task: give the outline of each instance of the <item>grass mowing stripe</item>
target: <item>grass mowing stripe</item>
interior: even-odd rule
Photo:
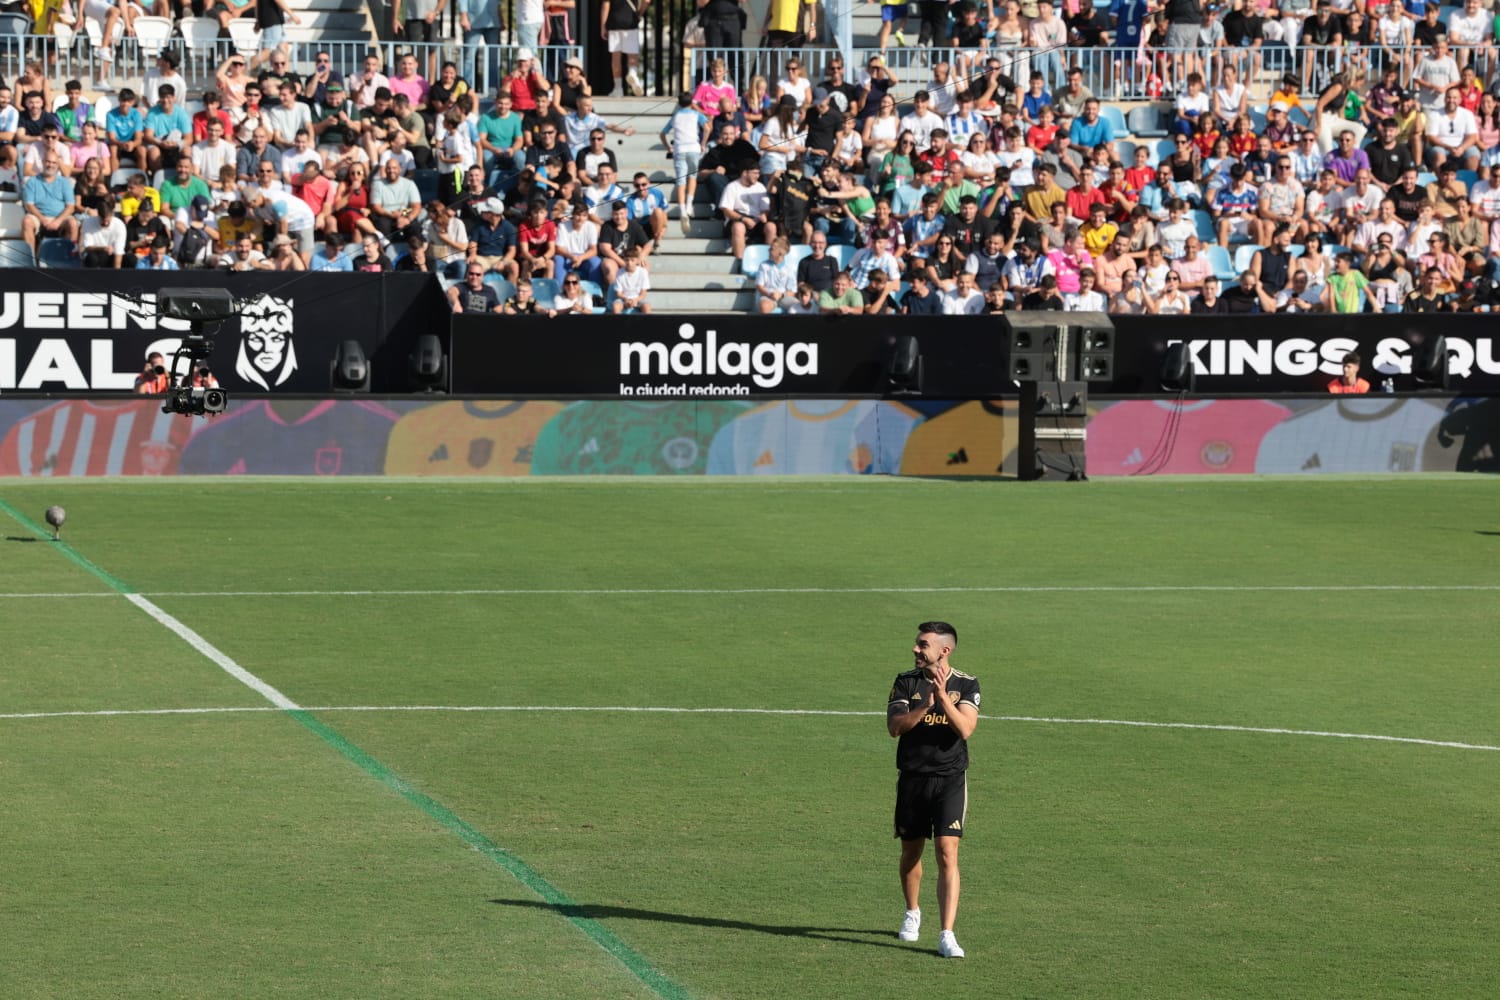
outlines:
[[[990,594],[1240,592],[1500,592],[1500,584],[1452,584],[1430,585],[1331,584],[1327,585],[1146,585],[889,587],[832,588],[816,587],[790,588],[676,588],[468,589],[382,590],[318,590],[149,592],[144,596],[171,598],[459,596],[599,596],[622,595],[699,596],[844,594],[918,594],[963,593]],[[115,596],[97,592],[0,594],[0,599],[86,598]]]
[[[579,905],[518,857],[509,853],[437,801],[414,788],[408,782],[272,686],[256,677],[191,629],[59,539],[55,547],[79,567],[104,582],[241,683],[251,688],[347,759],[511,874],[613,958],[663,1000],[688,1000],[687,992],[655,968],[648,960],[596,920],[578,914]],[[50,533],[1,498],[0,509],[39,537],[50,538]]]
[[[452,712],[457,713],[535,712],[562,713],[729,714],[789,716],[860,717],[884,716],[884,712],[872,711],[722,707],[508,705],[472,706],[399,705],[395,706],[307,706],[295,710],[304,713]],[[1314,737],[1374,741],[1500,753],[1500,746],[1423,738],[1361,733],[1223,724],[1021,716],[981,716],[982,720],[998,722],[1109,726]],[[86,710],[0,714],[0,720],[81,717],[106,717],[144,715],[252,713],[278,711],[269,706],[120,710]]]

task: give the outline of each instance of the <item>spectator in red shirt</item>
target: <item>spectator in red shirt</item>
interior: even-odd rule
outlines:
[[[316,162],[310,161],[305,163],[301,174],[291,182],[293,193],[308,205],[316,217],[315,230],[320,233],[332,231],[336,228],[332,213],[334,189],[332,182],[324,175]]]
[[[935,172],[946,172],[953,165],[961,162],[961,152],[950,145],[948,131],[940,128],[931,131],[929,147],[917,154],[918,159],[931,164]]]
[[[1068,214],[1072,219],[1081,222],[1089,219],[1091,206],[1095,204],[1109,205],[1109,199],[1093,182],[1092,171],[1086,170],[1080,172],[1078,183],[1066,193],[1066,203]]]
[[[530,205],[527,217],[518,228],[518,254],[520,262],[534,278],[551,278],[556,249],[557,230],[555,223],[549,218],[546,202],[539,199]]]
[[[202,94],[203,109],[195,113],[192,118],[193,139],[195,143],[206,141],[208,123],[211,118],[217,118],[223,123],[225,136],[231,136],[235,133],[229,113],[223,109],[219,93],[214,90],[208,90]]]

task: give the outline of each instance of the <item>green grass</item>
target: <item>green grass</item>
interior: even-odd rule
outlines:
[[[945,997],[1493,997],[1500,994],[1492,918],[1500,808],[1500,752],[1303,735],[1022,721],[1021,717],[1219,724],[1500,745],[1492,638],[1500,579],[1500,482],[1474,477],[1105,481],[1083,485],[882,480],[445,482],[357,481],[0,482],[0,498],[32,519],[54,501],[69,509],[62,547],[2,514],[0,594],[112,593],[69,553],[112,574],[313,714],[310,727],[283,711],[0,719],[0,777],[6,787],[3,997],[882,997],[917,991]],[[879,717],[891,676],[907,667],[914,624],[933,616],[959,625],[957,664],[981,677],[986,718],[975,733],[959,935],[970,957],[946,964],[933,955],[936,907],[928,878],[924,941],[901,945],[891,817],[895,751]],[[266,702],[122,597],[0,597],[0,713],[268,707]],[[815,715],[580,711],[649,706],[871,713]],[[928,588],[1341,587],[1381,590],[924,590]],[[463,590],[801,590],[771,593],[390,593]],[[400,706],[526,707],[529,711],[348,711]],[[595,926],[627,956],[618,961],[582,931]],[[551,904],[510,874],[535,874]]]

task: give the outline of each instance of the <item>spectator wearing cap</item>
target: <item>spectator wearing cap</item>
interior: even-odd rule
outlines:
[[[563,76],[556,84],[556,103],[564,113],[576,111],[580,97],[593,97],[591,86],[585,75],[582,60],[576,57],[571,57],[564,63]]]
[[[610,124],[605,119],[594,112],[593,99],[587,95],[579,98],[577,109],[565,116],[565,130],[570,157],[575,156],[589,145],[591,134],[597,131],[612,132],[627,136],[634,135],[635,131],[633,127]]]
[[[536,64],[531,46],[525,46],[517,52],[515,64],[499,89],[508,89],[512,97],[513,107],[523,114],[536,108],[536,94],[542,89],[551,89],[547,80]],[[540,0],[526,0],[528,6],[534,4],[539,15],[543,7]]]
[[[463,57],[469,79],[473,81],[475,87],[492,87],[495,81],[495,62],[494,47],[498,45],[500,32],[503,28],[503,20],[499,0],[456,0],[463,45]],[[480,72],[480,51],[485,52],[483,72]]]
[[[279,234],[272,239],[269,248],[269,257],[270,269],[280,271],[302,271],[307,269],[307,265],[296,252],[293,239],[285,234]]]
[[[603,283],[607,285],[613,283],[618,272],[624,265],[624,252],[633,249],[639,250],[644,261],[652,249],[651,239],[644,227],[629,218],[627,205],[622,199],[612,203],[609,219],[601,225],[597,247],[600,259],[600,272]]]
[[[73,182],[61,174],[62,153],[52,151],[44,157],[41,173],[26,179],[22,186],[21,199],[25,214],[22,225],[22,237],[35,254],[40,238],[61,237],[76,241],[78,230]]]
[[[515,226],[504,217],[504,204],[499,198],[491,197],[477,205],[477,221],[469,227],[470,243],[467,255],[468,266],[472,268],[477,263],[482,270],[497,272],[513,282],[518,274],[518,234]]]
[[[1267,113],[1267,123],[1261,134],[1269,140],[1274,150],[1283,153],[1289,152],[1297,143],[1300,130],[1289,118],[1289,107],[1284,101],[1273,102]]]

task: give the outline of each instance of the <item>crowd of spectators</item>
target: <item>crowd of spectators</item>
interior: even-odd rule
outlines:
[[[0,181],[22,192],[25,240],[69,239],[89,267],[432,271],[446,279],[454,309],[649,311],[651,257],[667,238],[672,205],[687,233],[698,202],[707,201],[735,258],[745,261],[759,311],[980,313],[1016,309],[1081,309],[1147,313],[1474,309],[1500,303],[1500,82],[1495,81],[1494,17],[1476,0],[1442,18],[1432,5],[1364,7],[1355,0],[1309,6],[1238,0],[1228,13],[1187,0],[1094,6],[1008,3],[996,8],[960,4],[920,30],[941,52],[909,104],[898,99],[896,75],[877,53],[855,74],[834,54],[815,81],[792,50],[773,79],[733,80],[720,60],[679,100],[661,130],[675,176],[670,199],[642,171],[623,177],[608,136],[634,131],[597,115],[581,61],[569,60],[561,79],[548,81],[525,49],[491,95],[478,94],[450,61],[429,81],[411,53],[387,67],[375,52],[346,80],[320,51],[310,65],[293,65],[287,45],[225,60],[210,91],[189,94],[169,49],[139,95],[122,88],[103,117],[93,113],[73,80],[55,112],[44,73],[0,89]],[[1110,99],[1148,68],[1168,138],[1159,144],[1126,135]],[[1251,105],[1268,76],[1263,48],[1276,44],[1293,53],[1263,110]],[[1063,63],[1061,45],[1112,53],[1090,69]],[[556,285],[555,301],[539,306],[531,282]],[[906,41],[896,18],[881,41]]]
[[[1092,45],[1107,48],[1111,57],[1064,67],[1035,32],[1059,13],[1042,0],[1029,20],[1014,1],[986,12],[961,3],[946,36],[923,21],[921,40],[947,38],[951,49],[907,107],[896,99],[894,75],[878,53],[854,79],[835,55],[822,82],[809,82],[794,56],[776,83],[756,77],[739,94],[720,65],[680,105],[667,130],[676,141],[678,199],[705,189],[721,214],[732,254],[764,242],[746,270],[757,288],[756,310],[846,312],[991,312],[1006,309],[1099,309],[1127,313],[1313,312],[1486,310],[1500,303],[1500,85],[1495,72],[1496,18],[1476,0],[1444,15],[1434,5],[1282,4],[1237,0],[1229,12],[1192,3],[1065,5],[1069,57]],[[1165,136],[1159,143],[1123,132],[1121,116],[1085,84],[1086,78],[1119,93],[1128,67],[1149,69]],[[1262,46],[1281,46],[1284,75],[1270,74]],[[828,243],[855,248],[840,266],[828,266]],[[905,42],[898,13],[880,41]]]

